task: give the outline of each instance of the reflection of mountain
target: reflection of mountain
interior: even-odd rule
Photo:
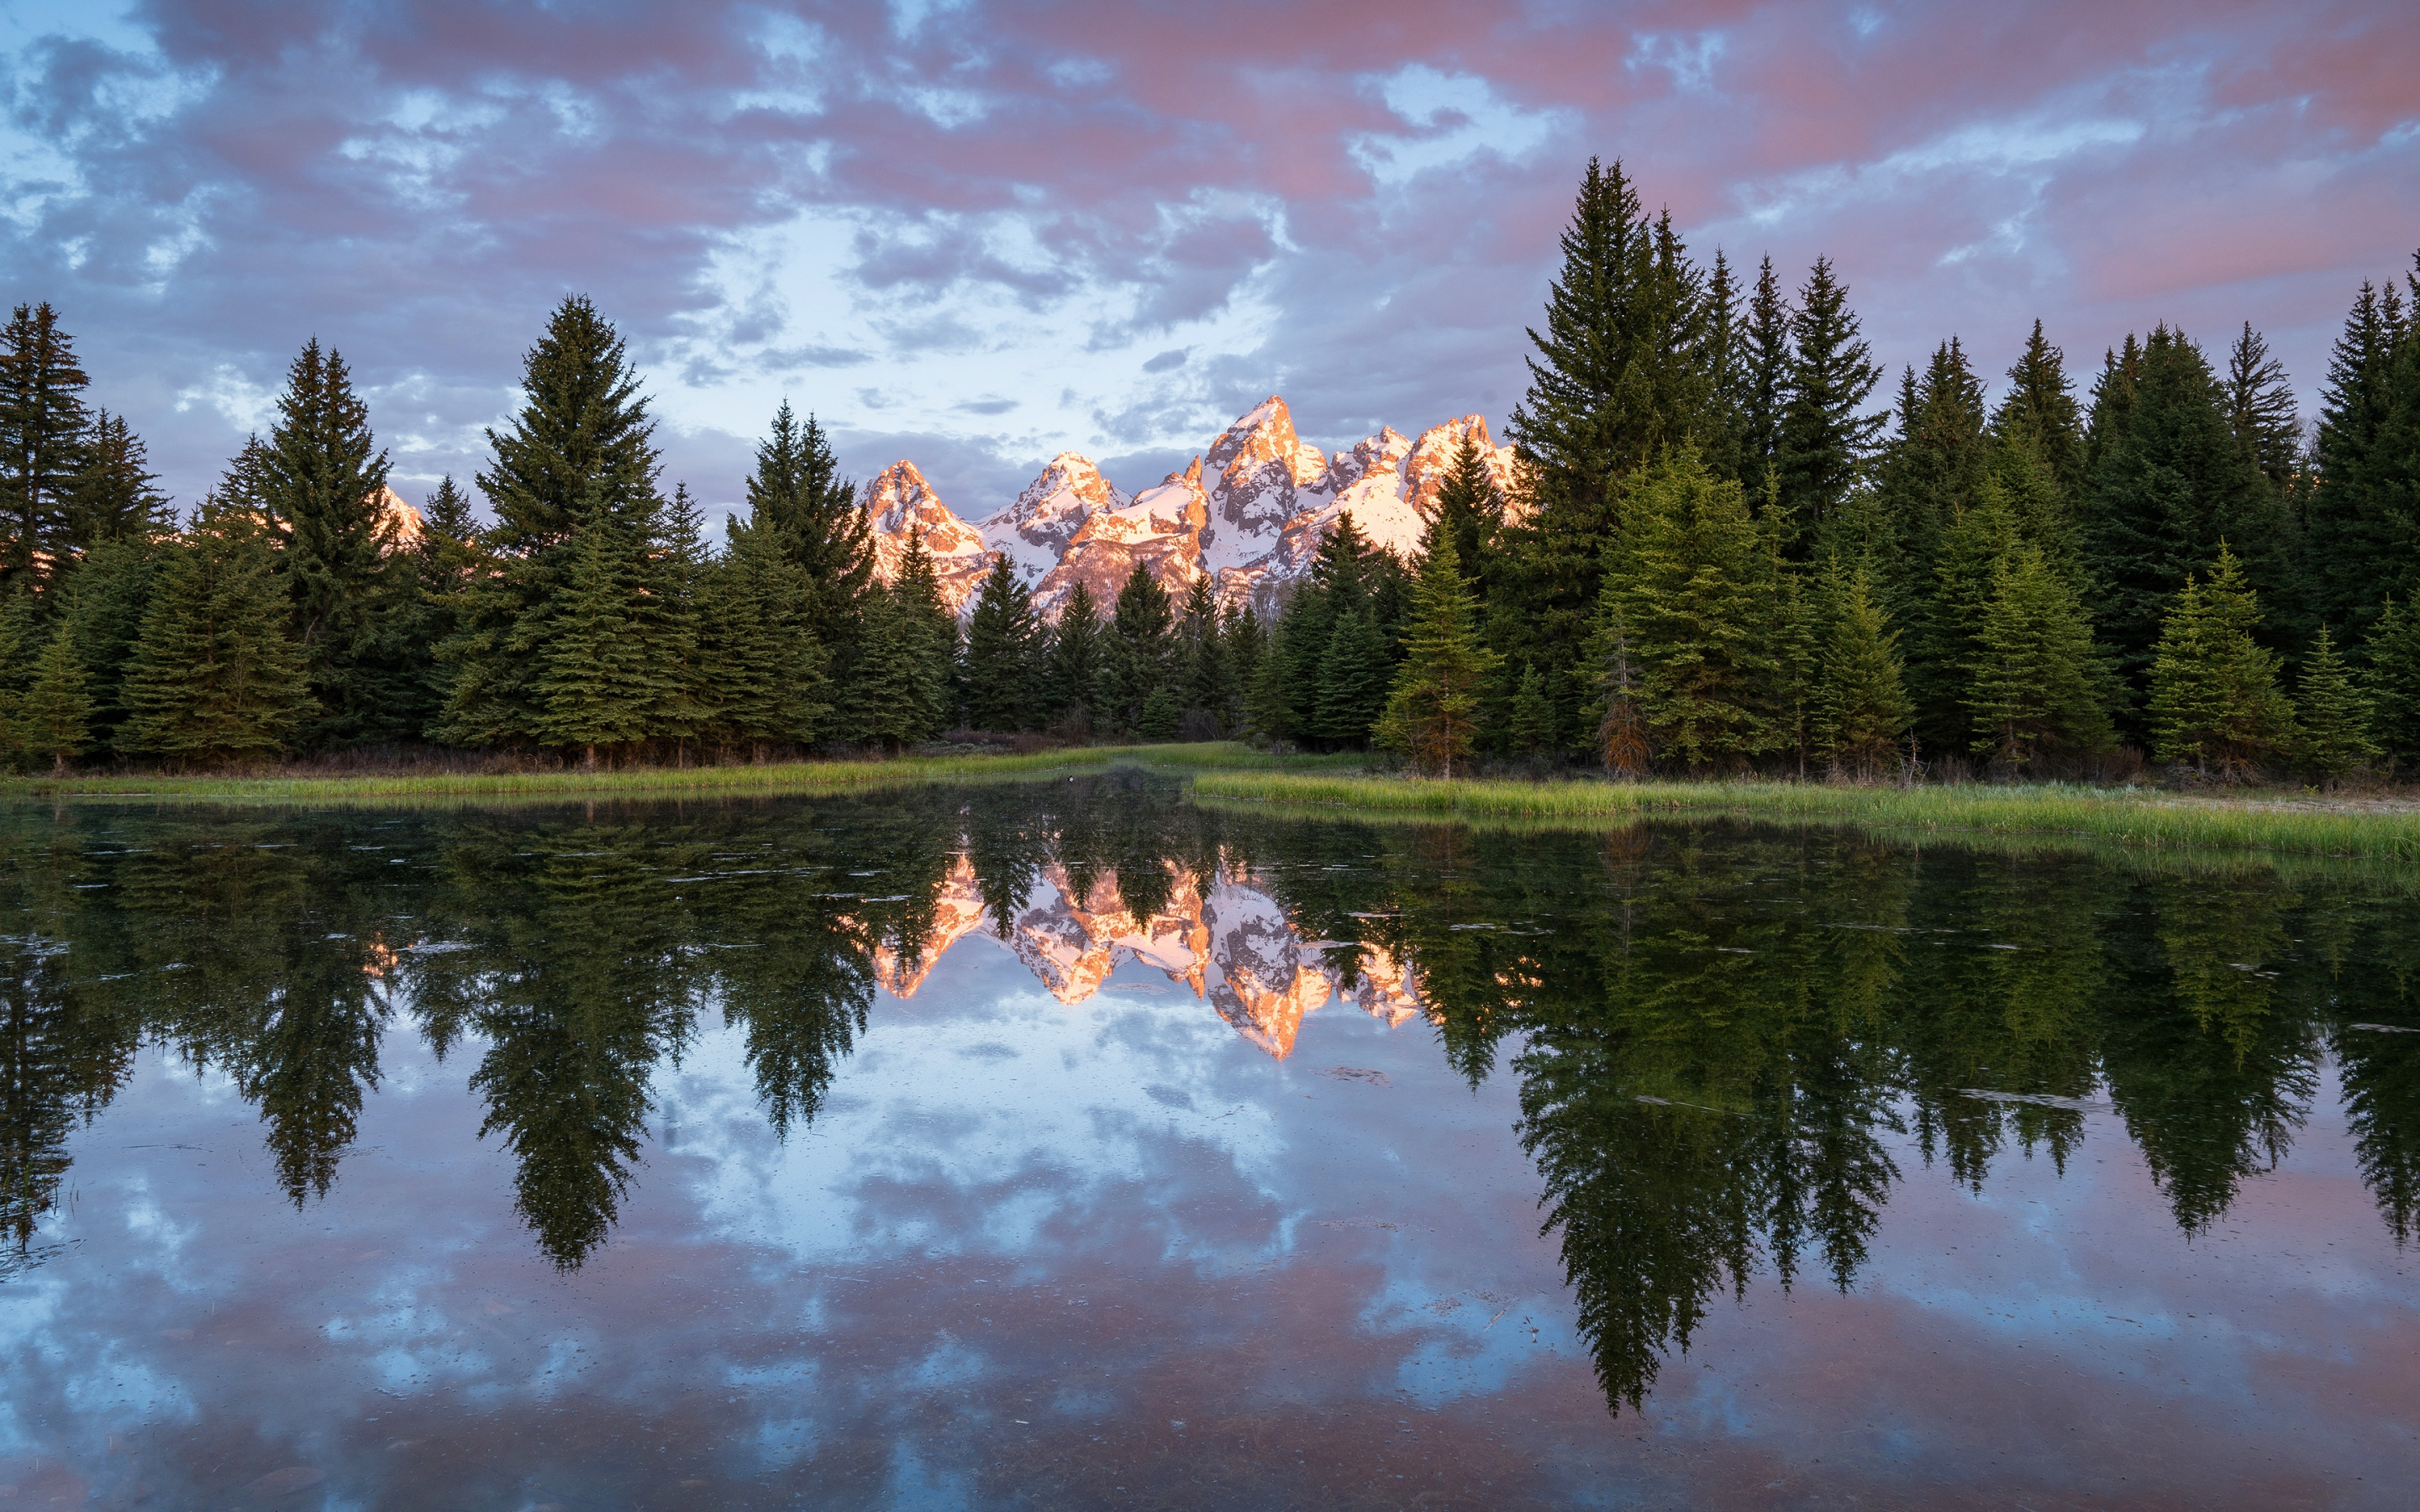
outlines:
[[[1337,997],[1395,1026],[1420,1012],[1415,972],[1381,947],[1361,946],[1349,973],[1321,952],[1326,942],[1309,941],[1290,923],[1277,900],[1242,869],[1219,868],[1205,895],[1198,872],[1163,861],[1168,872],[1166,904],[1140,918],[1125,905],[1114,870],[1098,871],[1082,889],[1063,865],[1049,865],[1027,894],[1007,933],[1006,945],[1053,996],[1071,1006],[1092,998],[1118,967],[1131,960],[1159,970],[1172,982],[1182,982],[1255,1044],[1280,1059],[1291,1053],[1303,1015]],[[875,950],[875,972],[881,985],[902,998],[914,996],[942,955],[961,938],[980,932],[985,914],[981,884],[969,858],[957,856],[933,902],[934,926],[913,957],[887,945]]]

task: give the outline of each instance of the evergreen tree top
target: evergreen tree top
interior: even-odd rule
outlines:
[[[2230,350],[2223,382],[2227,418],[2239,440],[2263,474],[2274,485],[2285,486],[2300,469],[2302,447],[2300,417],[2289,377],[2282,363],[2271,355],[2264,337],[2246,321]]]
[[[576,529],[602,513],[635,523],[654,510],[658,454],[652,443],[653,424],[621,338],[585,296],[569,296],[557,306],[541,339],[524,357],[524,404],[508,431],[487,431],[494,463],[476,480],[496,512],[495,544],[505,552],[528,554],[568,540]]]

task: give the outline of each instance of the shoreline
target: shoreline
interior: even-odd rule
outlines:
[[[2420,861],[2420,805],[2397,800],[2185,796],[2140,789],[2102,789],[2057,784],[2001,787],[1865,788],[1757,781],[1545,782],[1493,779],[1446,779],[1235,770],[1204,773],[1193,782],[1197,797],[1352,811],[1437,821],[1515,819],[1610,826],[1653,817],[1696,812],[1791,823],[1849,823],[1878,829],[2081,839],[2139,849],[2221,849],[2403,862]]]
[[[1342,763],[1334,757],[1280,758],[1255,752],[1236,741],[1183,745],[1072,747],[1041,751],[784,762],[760,764],[520,773],[371,773],[322,776],[135,775],[0,778],[0,800],[116,800],[179,799],[321,802],[376,799],[524,798],[576,801],[586,799],[770,796],[1098,769],[1120,764],[1184,770],[1334,768]],[[1355,766],[1366,759],[1357,753],[1348,758]]]

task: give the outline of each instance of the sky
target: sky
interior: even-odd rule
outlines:
[[[1333,451],[1388,424],[1407,433],[1476,410],[1498,430],[1526,388],[1525,355],[1588,159],[1621,159],[1650,208],[1668,208],[1699,257],[1772,258],[1793,288],[1817,255],[1832,256],[1879,357],[1896,372],[1953,334],[1995,384],[2037,317],[2084,385],[2123,334],[2170,321],[2218,353],[2249,319],[2287,363],[2309,414],[2354,289],[2406,271],[2420,242],[2420,27],[2395,3],[1678,4],[1189,3],[598,4],[15,0],[0,10],[0,294],[55,305],[93,379],[91,401],[131,418],[169,491],[189,504],[271,414],[287,363],[314,335],[346,356],[407,499],[483,466],[485,435],[516,407],[522,357],[566,293],[588,294],[627,338],[658,417],[666,474],[717,507],[737,501],[754,441],[783,399],[816,415],[859,479],[906,456],[970,519],[1005,504],[1059,451],[1085,452],[1129,491],[1156,483],[1269,393],[1286,397],[1304,438]]]

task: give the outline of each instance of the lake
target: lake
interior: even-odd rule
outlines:
[[[2408,869],[1686,821],[1595,831],[1389,824],[1193,804],[1173,778],[1121,773],[815,798],[484,809],[16,803],[0,820],[0,1508],[2088,1506],[2408,1507],[2420,1434],[2420,889]]]

